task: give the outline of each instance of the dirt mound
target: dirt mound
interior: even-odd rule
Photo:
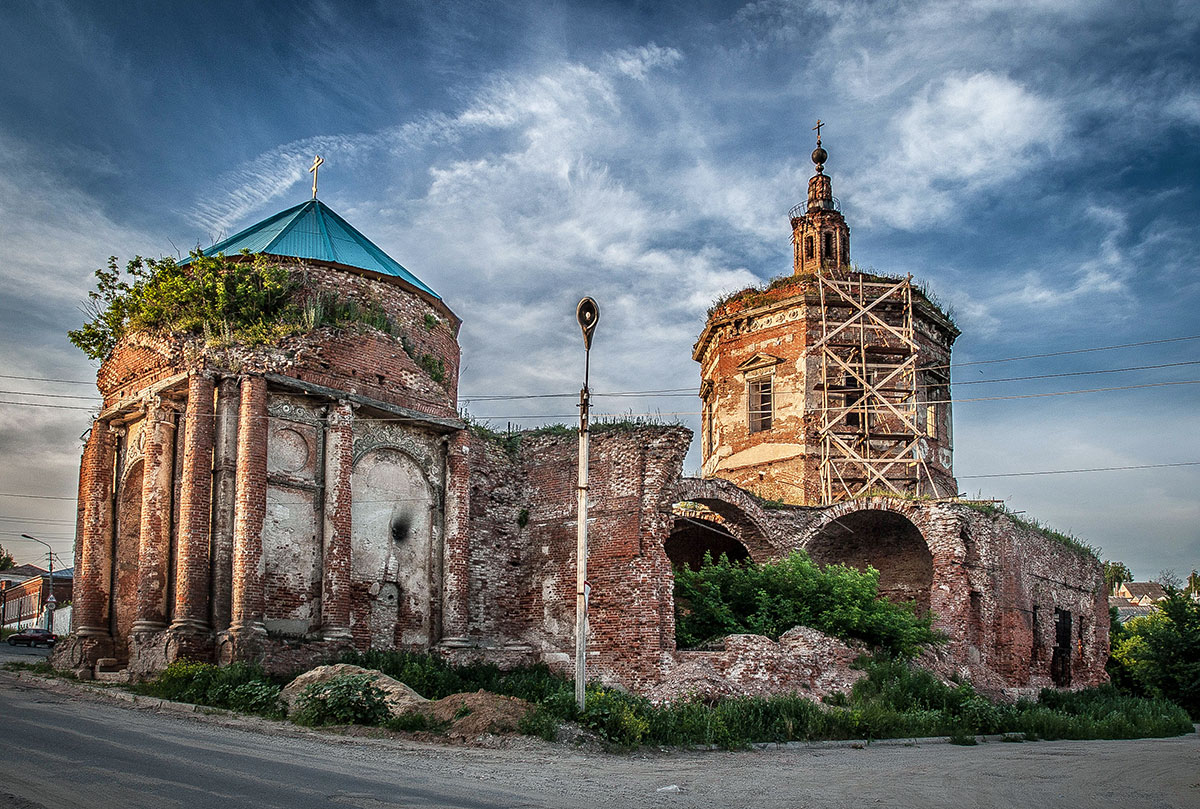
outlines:
[[[453,738],[472,739],[488,733],[503,733],[516,731],[518,723],[532,707],[531,703],[518,698],[498,695],[482,690],[472,693],[454,694],[441,699],[423,704],[415,709],[437,724],[450,723],[447,735]]]
[[[379,672],[348,664],[336,664],[318,667],[298,676],[280,692],[281,699],[287,704],[289,711],[293,708],[295,702],[306,687],[315,683],[322,683],[341,676],[361,674],[369,675],[373,684],[385,692],[385,701],[392,715],[397,716],[422,707],[430,702],[405,684]]]

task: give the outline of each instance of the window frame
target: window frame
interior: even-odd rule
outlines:
[[[748,432],[751,434],[770,431],[773,427],[774,417],[774,392],[773,385],[774,373],[767,373],[747,378],[747,402]]]

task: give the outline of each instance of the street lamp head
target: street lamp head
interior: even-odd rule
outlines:
[[[582,331],[585,343],[585,350],[590,350],[593,335],[600,316],[599,306],[593,298],[585,297],[577,304],[576,316]]]

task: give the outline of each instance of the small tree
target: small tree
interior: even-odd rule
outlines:
[[[0,545],[0,571],[11,569],[16,565],[10,552]]]
[[[1174,569],[1162,569],[1154,580],[1168,590],[1172,589],[1179,590],[1184,582]]]
[[[1131,620],[1121,630],[1119,638],[1114,641],[1112,655],[1115,671],[1113,679],[1119,684],[1128,684],[1135,692],[1154,697],[1164,697],[1177,703],[1188,711],[1193,719],[1200,719],[1200,604],[1171,588],[1167,600],[1160,602],[1156,611],[1150,615]]]
[[[1115,561],[1106,561],[1103,563],[1104,569],[1105,582],[1109,593],[1111,593],[1121,584],[1132,580],[1133,576],[1131,570],[1123,562]]]

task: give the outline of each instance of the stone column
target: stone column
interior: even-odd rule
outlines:
[[[323,636],[329,640],[342,640],[350,638],[352,498],[351,489],[351,476],[353,464],[353,413],[351,405],[345,401],[340,401],[330,411],[327,418],[325,456],[324,539],[322,597]]]
[[[211,377],[203,373],[193,373],[188,379],[188,398],[184,427],[175,594],[175,611],[171,629],[192,632],[207,632],[209,628],[210,540],[214,422],[214,386]]]
[[[175,427],[175,410],[160,398],[147,409],[142,503],[139,548],[139,572],[137,594],[137,617],[131,628],[134,633],[152,632],[166,628],[167,604],[166,600],[170,556]]]
[[[449,646],[467,646],[469,631],[469,570],[470,562],[469,529],[470,510],[469,463],[470,440],[468,431],[461,430],[448,439],[447,445],[444,519],[442,603],[442,644]]]
[[[233,634],[266,634],[263,622],[265,607],[265,567],[262,538],[266,509],[267,479],[267,392],[265,379],[256,375],[242,378],[239,413],[232,574],[231,624],[229,630]]]
[[[80,474],[79,495],[82,517],[77,541],[79,553],[73,588],[73,630],[76,635],[90,637],[110,637],[106,612],[111,584],[111,558],[113,538],[113,497],[116,436],[103,421],[95,420],[82,457]]]
[[[228,629],[231,620],[232,568],[238,436],[239,384],[235,377],[223,377],[217,385],[213,471],[212,512],[212,585],[211,618],[213,628],[218,631]]]

